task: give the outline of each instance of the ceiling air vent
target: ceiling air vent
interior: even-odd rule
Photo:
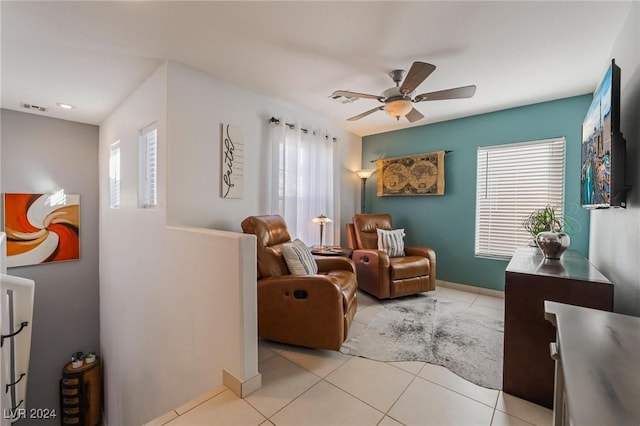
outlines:
[[[45,112],[48,110],[44,107],[42,107],[37,105],[25,103],[21,103],[21,106],[26,109],[39,111],[41,112]]]

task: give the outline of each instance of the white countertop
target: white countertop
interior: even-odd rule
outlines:
[[[545,318],[557,327],[558,343],[563,371],[569,415],[572,424],[578,426],[609,426],[640,425],[640,318],[554,302],[545,301]]]

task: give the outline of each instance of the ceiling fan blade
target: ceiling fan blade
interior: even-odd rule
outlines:
[[[384,108],[384,106],[380,106],[378,107],[377,107],[365,112],[347,119],[347,121],[355,121],[367,116],[379,110],[383,110]]]
[[[400,88],[400,93],[407,94],[413,92],[436,68],[436,66],[428,63],[420,62],[415,61],[412,65]]]
[[[379,95],[374,95],[355,92],[338,90],[340,91],[336,91],[330,96],[335,98],[340,96],[350,98],[360,98],[375,99],[380,101],[381,102],[385,101],[383,97]]]
[[[427,93],[416,95],[414,102],[430,101],[441,100],[454,99],[469,98],[475,95],[476,89],[476,85],[467,86]]]
[[[404,117],[406,117],[408,121],[412,123],[420,120],[424,118],[424,115],[414,108],[412,108],[412,110]]]

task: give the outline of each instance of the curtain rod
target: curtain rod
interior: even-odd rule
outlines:
[[[454,152],[452,151],[454,150],[444,150],[445,155],[447,155]],[[376,159],[373,160],[370,160],[371,163],[375,163],[378,160],[384,159],[384,157]]]
[[[280,120],[274,117],[269,118],[269,123],[279,124]],[[284,123],[288,128],[293,130],[296,126],[294,124],[288,123]],[[299,128],[304,134],[308,134],[308,130],[303,128]],[[333,142],[337,142],[337,138],[333,137],[332,140]],[[325,138],[328,139],[328,135],[325,135]]]

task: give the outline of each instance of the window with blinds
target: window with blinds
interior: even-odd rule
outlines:
[[[565,164],[565,138],[551,139],[478,148],[477,155],[476,228],[475,251],[476,256],[510,258],[517,247],[529,244],[531,236],[522,226],[523,221],[535,210],[549,205],[557,207],[557,211],[561,216],[563,212]]]
[[[120,141],[117,141],[110,145],[109,158],[109,198],[110,208],[115,209],[120,207]]]
[[[138,204],[140,208],[153,208],[157,206],[157,174],[158,162],[157,139],[157,126],[155,122],[140,131],[139,140],[139,181]]]

